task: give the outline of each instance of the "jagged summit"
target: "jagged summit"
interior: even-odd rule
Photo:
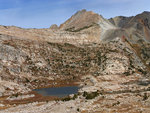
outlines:
[[[127,23],[128,24],[133,25],[134,22],[139,22],[139,19],[143,19],[143,20],[147,18],[149,21],[150,17],[150,12],[149,11],[145,11],[141,13],[134,16],[127,17],[125,16],[117,16],[113,18],[108,19],[110,22],[119,27],[128,27]]]
[[[97,34],[95,38],[95,39],[101,41],[99,40],[104,40],[107,35],[107,31],[108,33],[111,29],[112,30],[116,29],[116,27],[106,19],[102,17],[102,16],[91,11],[86,11],[85,9],[80,11],[79,11],[76,13],[70,18],[65,22],[62,24],[61,24],[59,28],[62,30],[68,31],[71,32],[82,32],[87,31],[91,33],[88,33],[93,35],[89,37],[91,37],[95,35],[93,34]]]
[[[144,12],[135,16],[128,17],[124,17],[120,16],[109,19],[110,22],[117,27],[121,28],[125,30],[127,35],[130,38],[128,39],[135,43],[139,40],[141,40],[145,41],[150,42],[150,31],[149,27],[150,23],[150,12],[146,11],[144,11]]]
[[[50,27],[50,29],[57,30],[58,28],[58,26],[56,24],[52,24]]]
[[[150,11],[143,11],[142,15],[143,14],[150,14]]]
[[[64,23],[60,25],[60,29],[67,30],[71,29],[69,30],[75,30],[83,28],[86,26],[89,27],[87,26],[91,26],[97,23],[98,23],[98,22],[101,17],[101,16],[91,11],[87,11],[84,9],[80,11],[79,11],[72,16],[71,17],[70,19],[69,19]]]

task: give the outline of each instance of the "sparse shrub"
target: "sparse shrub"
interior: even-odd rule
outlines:
[[[85,97],[87,99],[93,99],[99,95],[99,92],[98,91],[89,93],[85,92],[83,93],[83,97]]]
[[[80,110],[78,107],[77,109],[78,113]]]
[[[85,97],[89,94],[88,93],[84,91],[83,96],[84,97]]]
[[[117,102],[112,104],[112,106],[115,106],[120,104],[120,102],[118,100]]]
[[[12,95],[15,97],[18,97],[20,95],[17,93]]]
[[[145,75],[147,74],[147,72],[142,70],[143,69],[138,69],[138,71]]]
[[[148,97],[147,93],[144,93],[143,100],[144,101],[148,99]]]
[[[68,96],[64,98],[60,99],[63,101],[65,101],[74,100],[78,97],[79,93],[78,94],[74,94],[74,96],[72,97]]]
[[[78,96],[77,94],[74,94],[73,98],[71,99],[75,100]]]
[[[130,72],[124,72],[123,74],[127,76],[131,75],[130,74]]]
[[[50,101],[46,100],[46,104],[47,103]]]
[[[71,97],[67,96],[69,97],[62,98],[62,101],[67,101],[71,100]]]
[[[28,78],[25,78],[26,82],[30,82]]]
[[[71,32],[78,32],[85,29],[92,27],[94,25],[88,25],[90,26],[85,26],[81,28],[75,30],[75,27],[72,27],[64,30]]]
[[[72,76],[74,77],[71,79],[75,80],[76,78],[76,76]]]

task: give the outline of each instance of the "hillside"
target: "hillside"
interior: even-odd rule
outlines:
[[[150,22],[150,12],[144,12],[138,15],[131,17],[118,16],[107,20],[100,15],[90,11],[82,10],[79,11],[66,21],[59,26],[53,25],[49,28],[41,29],[25,29],[14,26],[0,26],[0,113],[19,112],[27,113],[29,112],[33,113],[37,112],[41,113],[58,112],[75,113],[79,112],[84,113],[108,112],[134,112],[138,113],[143,112],[147,113],[150,112],[150,69]],[[68,101],[55,100],[51,98],[42,97],[31,91],[34,89],[49,87],[72,86],[73,84],[81,87],[76,97]]]

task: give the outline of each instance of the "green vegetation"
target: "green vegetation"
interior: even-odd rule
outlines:
[[[138,69],[138,71],[145,75],[147,74],[147,72],[141,69]]]
[[[20,95],[17,93],[15,94],[13,94],[12,97],[18,97]]]
[[[148,99],[148,97],[147,93],[144,93],[143,100],[144,101]]]
[[[81,28],[75,30],[74,31],[75,27],[73,27],[66,29],[66,31],[73,32],[78,32],[85,29],[92,27],[94,25],[88,25],[90,26],[85,26]]]
[[[120,102],[118,100],[117,102],[112,104],[112,106],[115,106],[120,104]]]
[[[30,82],[31,81],[27,78],[25,78],[26,82]]]
[[[72,100],[72,98],[68,96],[67,97],[60,99],[63,101],[68,101]]]
[[[130,74],[130,72],[124,72],[123,74],[127,76],[131,75]]]
[[[78,113],[80,110],[78,107],[77,109]]]
[[[78,94],[74,94],[74,96],[73,97],[67,96],[67,97],[60,99],[63,101],[67,101],[74,100],[78,97],[79,93]]]
[[[89,92],[91,93],[85,92],[83,93],[83,97],[85,97],[87,99],[93,99],[99,95],[100,94],[97,90],[96,92]]]

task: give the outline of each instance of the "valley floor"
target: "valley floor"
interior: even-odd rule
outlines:
[[[150,82],[148,78],[144,78],[139,74],[134,74],[129,76],[121,75],[110,75],[93,76],[89,75],[82,77],[82,79],[80,84],[82,87],[79,91],[79,93],[75,99],[71,99],[71,97],[69,101],[52,101],[34,102],[26,104],[18,105],[13,105],[9,106],[11,108],[1,110],[0,113],[52,113],[79,113],[77,112],[84,113],[117,113],[126,113],[124,112],[133,113],[149,113],[150,111]],[[3,107],[3,108],[7,107],[8,105],[4,106]],[[96,95],[91,95],[93,94],[98,94]],[[72,97],[73,95],[69,96]]]

